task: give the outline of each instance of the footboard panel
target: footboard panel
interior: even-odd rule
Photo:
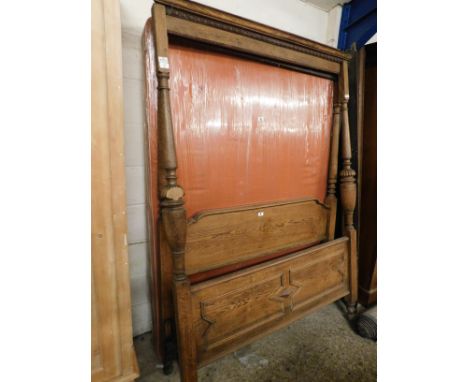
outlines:
[[[191,289],[192,297],[192,314],[197,353],[198,363],[203,365],[295,320],[313,310],[341,298],[349,293],[348,273],[348,238],[342,238],[309,248],[272,261],[194,285]]]
[[[276,253],[301,246],[310,246],[327,239],[330,208],[317,200],[311,199],[299,199],[263,205],[255,205],[207,211],[196,214],[188,223],[185,256],[186,271],[188,275],[192,275],[263,256]]]

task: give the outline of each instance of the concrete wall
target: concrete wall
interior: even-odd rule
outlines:
[[[125,128],[125,153],[127,197],[129,258],[131,281],[133,326],[134,336],[152,330],[149,287],[149,273],[148,240],[145,212],[145,164],[144,147],[145,107],[143,54],[141,40],[144,24],[151,13],[152,0],[121,0],[124,106]],[[341,10],[338,6],[327,12],[298,0],[202,0],[198,2],[250,19],[336,47]]]
[[[128,245],[131,283],[133,324],[134,336],[151,330],[151,314],[149,293],[148,238],[146,230],[145,203],[145,170],[144,137],[145,118],[143,53],[141,47],[141,30],[123,29],[122,34],[123,62],[123,74],[125,137],[125,154],[127,197],[128,234]]]

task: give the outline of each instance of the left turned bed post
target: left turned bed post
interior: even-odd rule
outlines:
[[[173,295],[177,336],[179,366],[181,374],[181,380],[185,382],[193,382],[197,380],[195,347],[191,314],[191,304],[190,283],[185,272],[185,251],[187,220],[183,197],[184,193],[182,188],[178,185],[176,176],[177,162],[172,122],[169,89],[169,81],[168,40],[166,22],[166,11],[164,6],[160,4],[154,4],[152,8],[153,31],[155,39],[156,63],[156,69],[158,84],[158,106],[157,117],[158,139],[158,167],[159,201],[162,229],[171,251],[173,263]]]
[[[340,174],[340,188],[341,204],[343,208],[344,218],[345,233],[349,240],[349,253],[350,257],[349,264],[349,275],[350,293],[346,298],[348,315],[351,319],[356,313],[358,293],[358,270],[357,247],[357,237],[355,228],[353,222],[355,206],[356,206],[356,182],[355,177],[356,173],[351,166],[352,153],[348,112],[349,91],[348,70],[348,65],[347,61],[342,61],[341,71],[339,81],[339,96],[341,107],[341,145],[342,167]]]

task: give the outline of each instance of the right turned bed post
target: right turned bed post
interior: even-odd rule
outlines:
[[[357,248],[357,240],[356,231],[353,223],[354,211],[356,203],[356,189],[355,172],[351,166],[352,153],[351,148],[350,133],[348,111],[349,90],[348,71],[348,65],[346,61],[342,61],[341,71],[339,81],[339,95],[341,106],[341,145],[342,167],[340,174],[340,194],[344,215],[345,234],[349,239],[349,275],[350,293],[346,298],[348,314],[349,317],[354,316],[356,312],[358,289],[358,271]]]

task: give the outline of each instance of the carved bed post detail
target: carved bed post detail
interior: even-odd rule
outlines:
[[[333,240],[335,232],[337,206],[336,189],[338,166],[339,139],[340,133],[340,103],[335,101],[333,108],[333,126],[331,132],[331,141],[329,161],[328,180],[328,187],[325,202],[330,208],[330,212],[328,226],[328,240]],[[339,100],[335,91],[335,100]]]
[[[348,314],[351,318],[356,312],[358,285],[357,240],[356,231],[353,222],[354,211],[356,203],[356,187],[355,172],[351,166],[352,153],[351,148],[350,134],[348,112],[349,89],[348,74],[348,63],[343,60],[339,83],[340,85],[341,119],[342,126],[341,131],[341,148],[343,167],[340,173],[340,190],[341,202],[344,213],[345,232],[349,239],[349,252],[350,256],[349,271],[350,294],[347,297],[347,304]]]
[[[185,382],[192,382],[197,380],[195,345],[193,339],[193,321],[191,317],[191,300],[190,283],[185,272],[185,250],[187,221],[183,198],[184,191],[177,183],[176,171],[177,167],[177,162],[172,123],[169,90],[169,79],[168,42],[166,22],[166,8],[160,4],[154,4],[152,8],[153,29],[155,37],[156,63],[158,86],[158,108],[157,117],[158,139],[158,167],[159,200],[162,228],[172,254],[173,264],[173,295],[175,310],[179,364],[181,372],[181,380]]]

